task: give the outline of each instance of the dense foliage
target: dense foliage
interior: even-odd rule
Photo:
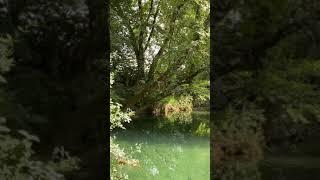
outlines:
[[[55,151],[53,154],[53,160],[46,162],[35,159],[32,147],[33,143],[41,143],[38,137],[30,134],[24,130],[19,130],[15,132],[11,129],[7,127],[7,119],[3,116],[6,112],[2,110],[0,116],[0,179],[10,179],[14,180],[25,179],[53,179],[64,179],[64,175],[62,173],[74,170],[78,168],[79,160],[76,158],[69,156],[68,152],[63,151]],[[12,47],[13,43],[13,39],[9,36],[8,37],[0,39],[0,49],[1,53],[0,62],[0,77],[2,85],[8,83],[3,74],[8,72],[13,65],[13,61],[12,57],[13,51]],[[7,98],[7,92],[4,87],[1,87],[0,99],[2,104],[11,104]],[[59,150],[59,148],[55,149]]]
[[[314,0],[306,1],[275,0],[267,1],[254,1],[250,0],[238,1],[228,0],[213,3],[213,9],[216,13],[212,20],[214,32],[213,42],[213,60],[214,70],[212,78],[214,87],[213,112],[213,123],[214,131],[213,137],[216,151],[215,162],[219,162],[225,154],[227,159],[240,154],[245,155],[251,154],[253,159],[260,158],[260,150],[281,151],[287,152],[293,149],[296,144],[311,136],[317,134],[311,129],[319,126],[320,97],[319,88],[319,28],[317,20],[319,16],[319,2]]]
[[[21,128],[32,134],[37,134],[42,143],[34,143],[32,149],[34,153],[28,160],[33,161],[34,156],[46,162],[50,161],[52,150],[56,147],[62,146],[67,150],[81,158],[80,173],[76,172],[64,174],[66,178],[79,179],[98,179],[106,176],[105,163],[106,150],[104,145],[105,139],[105,123],[104,78],[105,62],[106,48],[106,18],[105,0],[82,0],[78,1],[72,0],[42,0],[14,1],[0,0],[0,35],[1,41],[0,46],[0,116],[7,119],[7,125],[14,133]],[[64,165],[65,161],[58,165],[68,170],[70,167]],[[11,42],[9,46],[4,46],[5,41]],[[17,141],[22,139],[13,136]],[[9,41],[1,38],[7,38],[9,34]]]
[[[137,166],[138,162],[140,161],[134,159],[127,154],[124,149],[121,149],[119,145],[116,142],[116,137],[114,136],[110,136],[110,176],[111,180],[120,180],[127,179],[129,178],[124,169],[125,167],[129,166]],[[123,123],[128,123],[131,121],[131,117],[129,117],[133,115],[133,112],[129,110],[126,112],[122,112],[121,108],[121,104],[113,102],[112,97],[110,99],[110,129],[111,133],[114,128],[120,128],[125,129]],[[110,85],[114,84],[113,83],[113,79],[111,76],[110,81]],[[110,88],[111,90],[111,85]]]
[[[143,111],[151,108],[164,98],[171,96],[179,97],[185,93],[193,96],[199,102],[208,100],[209,89],[208,88],[209,83],[208,79],[209,71],[209,2],[196,0],[176,1],[171,1],[151,0],[147,1],[137,0],[129,1],[111,1],[111,16],[110,23],[112,48],[111,71],[115,73],[115,83],[114,88],[118,89],[118,94],[122,99],[123,104],[128,107]]]
[[[159,116],[164,115],[166,118],[158,117],[154,119],[163,119],[159,125],[177,132],[179,127],[191,126],[193,119],[191,113],[194,107],[207,106],[209,101],[209,2],[205,0],[185,0],[181,1],[149,0],[111,0],[110,5],[110,23],[111,51],[110,58],[111,62],[110,69],[115,78],[111,93],[111,130],[115,127],[124,127],[122,123],[131,121],[126,108],[133,109],[137,116],[148,114]],[[128,159],[124,153],[127,149],[121,150],[112,137],[111,142],[111,154],[113,159],[111,171],[112,178],[125,178],[124,165],[135,166],[136,162]],[[193,127],[195,136],[207,136],[209,132],[208,122],[202,122]],[[165,169],[173,170],[174,163],[160,156],[161,162],[157,162]],[[151,165],[147,162],[141,161],[140,174],[145,169]],[[153,177],[159,174],[158,168],[154,165],[150,170]],[[145,145],[152,149],[152,145]],[[145,158],[148,154],[140,156]],[[158,121],[152,121],[154,125]],[[148,177],[144,173],[142,177]]]

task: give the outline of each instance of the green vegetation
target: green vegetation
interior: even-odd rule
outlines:
[[[0,148],[0,160],[1,164],[0,169],[0,179],[10,179],[14,180],[27,179],[54,180],[65,180],[63,173],[66,173],[78,169],[79,159],[74,157],[69,156],[68,152],[61,151],[57,148],[53,153],[52,160],[45,162],[35,159],[34,155],[34,151],[32,149],[32,144],[35,142],[39,143],[40,141],[37,137],[26,132],[22,130],[18,131],[18,132],[22,138],[18,138],[14,136],[10,129],[4,125],[5,120],[3,117],[0,121],[0,137],[1,141]]]
[[[188,113],[192,112],[193,105],[192,100],[193,102],[192,96],[182,96],[178,98],[178,99],[172,96],[169,96],[169,97],[162,99],[158,104],[153,107],[153,113],[156,115],[172,116],[173,114],[184,113]]]
[[[42,180],[59,179],[64,180],[64,173],[78,169],[79,159],[71,156],[66,151],[56,148],[52,155],[52,161],[44,162],[36,158],[32,146],[35,143],[40,143],[40,140],[37,136],[29,134],[26,130],[16,130],[16,132],[7,127],[7,119],[4,117],[0,117],[0,141],[1,139],[0,148],[0,179],[10,179],[14,180],[27,179],[37,179]],[[9,35],[7,38],[0,39],[0,51],[2,56],[0,58],[0,75],[1,83],[4,84],[8,83],[3,74],[9,72],[13,64],[12,54],[14,53],[12,48],[13,40]],[[2,86],[0,97],[2,104],[10,103],[6,95],[8,95],[6,90]]]
[[[111,93],[112,100],[123,105],[115,112],[111,110],[111,125],[121,122],[129,120],[123,113],[129,108],[136,112],[131,122],[124,127],[134,127],[120,132],[122,136],[118,136],[118,130],[112,130],[118,141],[124,147],[124,151],[131,152],[133,157],[139,160],[139,164],[134,164],[135,167],[127,167],[121,166],[127,175],[129,179],[209,179],[209,139],[202,139],[198,136],[208,137],[209,132],[209,117],[201,118],[200,123],[193,114],[193,109],[208,107],[210,94],[209,87],[209,1],[203,0],[166,1],[162,0],[112,0],[110,4],[111,69],[114,78],[114,82]],[[198,138],[201,143],[199,149],[191,148],[192,144],[198,147],[196,143],[171,142],[177,137],[175,133],[192,137],[184,141],[192,141]],[[172,152],[177,145],[185,152]],[[138,144],[139,154],[130,149]],[[188,166],[191,159],[200,163]],[[198,175],[191,175],[192,170],[197,170]],[[112,176],[116,176],[116,172],[112,171]],[[177,162],[170,162],[177,157]],[[152,131],[151,127],[155,127],[154,132],[150,133]],[[113,102],[110,109],[114,109]],[[165,129],[169,131],[162,132]]]
[[[1,122],[0,129],[0,179],[7,180],[15,179],[19,180],[30,179],[100,179],[106,177],[105,166],[106,153],[105,142],[105,101],[104,96],[105,88],[103,80],[105,67],[106,45],[106,11],[103,0],[82,1],[74,0],[46,0],[8,1],[0,0],[0,117],[6,119],[6,123]]]
[[[147,1],[134,0],[130,1],[111,1],[111,17],[110,21],[111,35],[111,70],[115,75],[115,83],[114,88],[117,89],[117,93],[125,107],[130,107],[138,112],[147,111],[165,98],[170,97],[180,98],[180,96],[188,95],[200,101],[208,100],[209,94],[208,88],[209,62],[209,2],[192,0],[184,1],[163,1],[153,0]]]
[[[110,162],[111,176],[111,180],[115,180],[128,179],[128,175],[123,171],[124,166],[136,166],[138,165],[138,161],[128,156],[119,146],[115,141],[115,137],[110,137]],[[128,112],[122,112],[120,108],[121,108],[121,104],[117,103],[114,103],[110,97],[110,131],[111,131],[115,128],[120,128],[125,129],[123,125],[124,121],[125,122],[129,123],[131,120],[130,115],[131,117],[134,113],[128,110]],[[111,76],[110,81],[111,79],[110,85],[113,85],[113,80]]]
[[[213,161],[216,179],[223,179],[224,173],[231,172],[233,168],[226,162],[245,161],[255,162],[262,159],[265,155],[281,153],[302,152],[304,148],[299,145],[309,139],[314,139],[318,136],[320,104],[319,79],[319,27],[315,25],[319,16],[317,12],[320,5],[318,1],[312,0],[307,2],[302,0],[292,1],[288,0],[254,1],[250,0],[240,1],[227,0],[214,3],[213,10],[216,15],[213,19],[214,27],[213,60],[214,72],[213,78],[215,87],[213,95],[214,106],[212,120],[214,146],[213,151],[214,157]],[[280,179],[286,179],[286,177],[276,176]],[[296,153],[296,156],[308,154]],[[250,179],[250,175],[243,179]],[[258,176],[252,179],[261,179]]]

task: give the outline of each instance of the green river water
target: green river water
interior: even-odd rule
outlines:
[[[169,118],[159,118],[148,116],[143,116],[135,118],[131,123],[126,126],[127,130],[119,130],[115,133],[118,143],[127,150],[132,149],[133,157],[140,161],[139,167],[134,167],[128,170],[129,179],[134,180],[210,180],[210,156],[209,135],[208,137],[209,112],[195,112],[190,115],[180,115]],[[214,180],[320,180],[320,156],[305,153],[297,155],[270,154],[265,156],[265,159],[259,162],[230,162],[228,169],[223,176]],[[320,152],[320,146],[313,142],[310,150]],[[140,151],[135,150],[137,145],[141,147]],[[302,145],[302,149],[308,146]]]
[[[128,124],[125,131],[118,131],[116,135],[118,143],[124,148],[129,149],[137,145],[141,145],[141,150],[133,154],[134,157],[140,161],[140,166],[128,170],[129,178],[133,180],[210,180],[210,163],[209,140],[208,132],[209,112],[195,112],[190,115],[181,115],[168,118],[158,118],[147,116],[135,118],[132,123]]]

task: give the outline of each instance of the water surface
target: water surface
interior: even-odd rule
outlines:
[[[171,117],[172,118],[159,118],[148,116],[139,117],[135,119],[127,126],[125,131],[118,131],[116,134],[119,144],[127,149],[141,145],[141,149],[135,150],[137,148],[133,148],[135,158],[139,159],[140,163],[139,167],[132,168],[128,170],[129,178],[135,180],[210,180],[210,159],[208,130],[209,116],[209,112],[195,112],[190,115],[185,114]]]
[[[288,155],[279,155],[273,154],[265,157],[266,158],[259,162],[253,162],[235,161],[226,163],[227,169],[222,176],[224,176],[215,179],[228,180],[320,180],[320,157],[316,157],[304,155],[305,156],[299,155],[294,156]]]
[[[300,156],[281,156],[271,155],[273,156],[266,157],[264,161],[262,161],[260,167],[262,174],[262,180],[320,180],[320,157],[306,156],[308,155]]]

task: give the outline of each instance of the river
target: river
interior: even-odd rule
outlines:
[[[127,129],[123,131],[118,131],[115,133],[118,143],[123,147],[128,150],[133,147],[133,157],[138,159],[140,163],[139,167],[135,167],[128,170],[129,179],[150,180],[210,180],[210,154],[208,125],[209,121],[209,112],[195,112],[191,114],[182,114],[168,118],[164,118],[148,116],[141,116],[134,119],[131,123],[126,126]],[[141,149],[135,147],[141,147]]]
[[[115,132],[118,143],[127,150],[133,152],[132,156],[140,161],[140,166],[128,169],[129,179],[138,180],[210,180],[210,151],[208,131],[209,117],[209,112],[195,112],[190,115],[180,115],[169,118],[146,116],[142,116],[134,118],[133,122],[126,125],[126,130],[119,130]],[[296,155],[280,154],[266,154],[263,160],[255,162],[234,161],[227,163],[227,170],[222,177],[214,178],[218,180],[295,180],[316,180],[320,179],[320,156],[311,156],[309,153]],[[307,146],[303,144],[302,148]]]

